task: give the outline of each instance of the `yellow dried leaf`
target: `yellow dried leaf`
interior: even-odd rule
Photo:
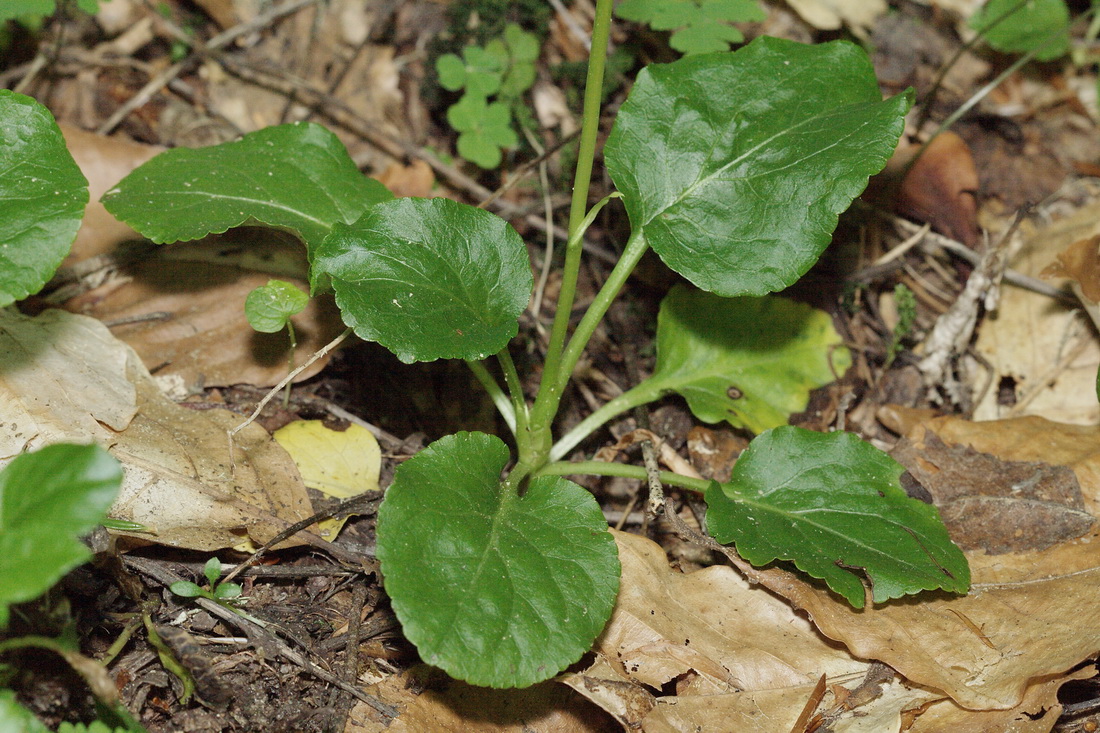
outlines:
[[[318,490],[331,497],[346,499],[361,493],[378,489],[381,464],[381,450],[373,434],[355,423],[343,432],[328,428],[319,420],[293,422],[275,432],[273,437],[290,455],[297,466],[306,486]],[[318,523],[319,535],[331,539],[338,534],[347,518],[326,520]]]

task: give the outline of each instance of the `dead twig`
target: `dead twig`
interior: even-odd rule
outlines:
[[[329,509],[315,514],[289,526],[266,542],[244,561],[238,565],[222,579],[222,583],[231,581],[247,568],[256,564],[259,560],[268,550],[320,521],[361,511],[365,507],[369,506],[371,502],[381,501],[382,491],[368,491],[349,498]]]
[[[982,307],[989,312],[996,310],[1001,279],[1005,269],[1007,243],[1027,214],[1024,209],[996,244],[990,247],[968,279],[965,288],[945,314],[940,316],[924,344],[924,356],[917,365],[929,390],[942,389],[943,395],[956,405],[962,402],[962,387],[953,373],[952,366],[957,356],[965,352],[978,322],[979,312]],[[931,396],[935,397],[940,393],[933,391]]]
[[[210,53],[226,46],[238,38],[263,28],[285,15],[291,14],[308,5],[319,2],[319,0],[288,0],[251,20],[237,25],[213,37],[208,42],[203,43],[162,18],[167,28],[176,30],[172,33],[192,47],[192,51],[187,58],[173,65],[151,79],[132,97],[123,104],[102,124],[95,130],[97,134],[106,135],[115,129],[128,115],[148,102],[157,93],[186,70]]]
[[[212,600],[202,597],[194,599],[195,603],[213,615],[245,632],[250,639],[255,638],[260,640],[290,662],[297,665],[310,675],[336,686],[364,702],[382,715],[390,719],[396,718],[399,713],[397,709],[366,693],[313,663],[308,656],[289,646],[272,629],[285,633],[275,625],[265,628]],[[140,572],[167,587],[184,579],[167,568],[147,559],[127,556],[124,562]]]

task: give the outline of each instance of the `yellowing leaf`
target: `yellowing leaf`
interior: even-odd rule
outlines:
[[[343,432],[329,429],[319,420],[293,422],[275,432],[274,438],[290,455],[297,466],[306,486],[336,498],[344,499],[368,491],[378,490],[381,464],[381,449],[372,433],[359,425],[352,425]],[[318,523],[319,535],[330,539],[337,536],[347,517],[340,519],[330,519]]]

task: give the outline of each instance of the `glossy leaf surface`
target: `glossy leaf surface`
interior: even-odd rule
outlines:
[[[312,123],[296,123],[262,129],[231,142],[199,149],[177,148],[165,152],[140,166],[101,199],[110,213],[156,243],[191,240],[242,225],[258,223],[291,231],[303,240],[310,251],[320,243],[336,222],[352,223],[370,206],[393,196],[381,183],[360,174],[338,137],[323,127]]]
[[[652,391],[654,400],[663,392],[673,390],[685,398],[696,417],[707,422],[725,421],[735,427],[744,427],[757,433],[786,424],[791,414],[806,409],[810,391],[832,381],[850,366],[850,356],[827,313],[779,296],[727,298],[678,286],[662,301],[657,329],[657,364],[653,375],[636,388]]]
[[[1070,21],[1068,8],[1064,0],[1029,0],[1023,3],[1018,0],[990,0],[969,19],[969,26],[982,33],[989,44],[1000,51],[1021,53],[1035,51],[1035,59],[1042,61],[1050,61],[1066,54],[1070,49],[1069,27]]]
[[[281,280],[272,279],[265,285],[255,289],[246,297],[244,310],[247,320],[253,329],[262,333],[275,333],[285,328],[291,317],[301,312],[308,305],[309,296],[292,284]]]
[[[871,583],[875,603],[934,588],[964,594],[970,586],[970,572],[965,556],[950,540],[935,507],[908,497],[898,482],[904,468],[883,452],[845,432],[824,434],[793,427],[780,427],[758,436],[737,461],[729,484],[714,483],[706,493],[708,528],[720,543],[735,543],[737,553],[757,567],[778,560],[793,562],[802,571],[823,581],[857,609],[865,605],[864,578]]]
[[[33,599],[44,592],[67,572],[90,558],[90,552],[78,538],[101,522],[118,492],[122,475],[118,462],[98,446],[58,444],[15,457],[0,473],[0,627],[6,622],[8,605]]]
[[[363,339],[379,342],[405,362],[429,361],[441,358],[482,359],[502,349],[518,331],[518,317],[527,305],[533,286],[527,251],[518,234],[503,220],[488,212],[443,198],[427,199],[403,198],[374,206],[352,226],[337,225],[316,253],[311,266],[311,279],[330,278],[345,322]]]
[[[607,167],[624,200],[633,229],[639,229],[666,264],[704,290],[727,296],[759,295],[785,288],[805,273],[827,246],[839,215],[866,186],[869,176],[881,170],[896,147],[911,100],[906,94],[883,101],[867,54],[847,41],[809,46],[764,36],[733,53],[701,54],[643,70],[619,113],[605,149]]]
[[[501,487],[500,474],[510,455],[502,440],[482,433],[458,433],[437,441],[400,466],[380,508],[378,518],[378,552],[386,589],[407,638],[417,646],[422,659],[469,683],[494,687],[522,687],[550,678],[585,653],[609,617],[617,594],[620,568],[616,547],[597,502],[588,491],[560,477],[535,477],[522,497]]]
[[[87,182],[69,152],[57,124],[48,110],[31,98],[5,90],[0,90],[0,307],[34,294],[48,281],[69,251],[80,225],[88,199]]]

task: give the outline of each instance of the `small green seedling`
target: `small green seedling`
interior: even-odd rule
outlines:
[[[244,309],[247,320],[253,329],[261,333],[276,333],[284,328],[287,329],[289,342],[288,361],[288,373],[294,369],[294,353],[297,348],[296,334],[291,318],[304,310],[309,300],[309,296],[290,283],[284,281],[272,279],[265,285],[254,289],[246,298]],[[289,404],[291,385],[288,384],[284,395],[284,408]]]
[[[662,472],[665,483],[706,496],[709,531],[754,564],[788,561],[857,608],[929,589],[966,593],[970,580],[967,559],[950,540],[935,508],[907,496],[899,481],[904,469],[883,452],[847,433],[817,433],[784,425],[792,411],[804,408],[809,390],[832,379],[849,361],[826,315],[770,294],[796,282],[820,257],[843,212],[894,152],[912,101],[911,91],[884,100],[865,51],[845,41],[810,46],[763,37],[734,52],[699,54],[643,70],[617,113],[602,155],[617,192],[590,206],[588,191],[595,154],[612,0],[597,0],[582,133],[560,292],[537,392],[530,400],[508,349],[534,288],[528,250],[510,224],[484,210],[445,199],[396,199],[356,172],[334,136],[315,124],[273,127],[214,148],[169,151],[147,162],[103,197],[107,210],[156,242],[193,239],[249,221],[287,229],[307,247],[312,293],[332,292],[345,322],[361,338],[379,343],[407,362],[463,358],[490,394],[512,432],[513,449],[497,436],[469,431],[443,437],[399,466],[377,515],[377,553],[392,606],[423,660],[475,685],[521,688],[552,677],[587,651],[611,614],[619,588],[618,550],[595,497],[565,476],[581,474],[646,478],[642,466],[566,459],[587,437],[624,410],[675,391],[698,417],[759,432],[726,484]],[[660,307],[655,375],[565,435],[556,437],[554,418],[588,342],[640,259],[650,249],[694,286],[673,288]],[[617,262],[577,324],[571,323],[585,232],[609,202],[620,197],[631,229]]]
[[[459,154],[483,168],[492,169],[500,165],[503,150],[515,147],[519,140],[512,123],[519,113],[517,106],[536,78],[535,63],[539,54],[539,43],[535,36],[522,30],[518,25],[510,23],[506,26],[502,36],[489,42],[485,47],[469,46],[462,51],[462,58],[455,54],[444,54],[437,59],[436,67],[440,85],[451,92],[466,89],[463,97],[448,109],[447,118],[452,127],[460,133],[457,144]]]
[[[887,352],[885,366],[889,367],[903,348],[903,341],[909,337],[916,323],[917,312],[915,295],[912,290],[900,282],[894,289],[894,299],[898,320],[893,329],[890,343]]]
[[[755,0],[625,0],[615,9],[616,15],[625,20],[643,23],[658,31],[673,31],[668,43],[672,48],[686,55],[718,51],[728,51],[731,45],[743,43],[744,39],[743,33],[731,24],[764,20],[766,15]]]
[[[223,605],[229,605],[230,601],[240,599],[242,591],[241,585],[234,583],[219,583],[218,579],[222,576],[222,562],[216,557],[211,557],[204,565],[204,575],[208,581],[208,587],[202,587],[190,581],[178,581],[171,584],[169,588],[175,595],[187,598],[203,597]]]

